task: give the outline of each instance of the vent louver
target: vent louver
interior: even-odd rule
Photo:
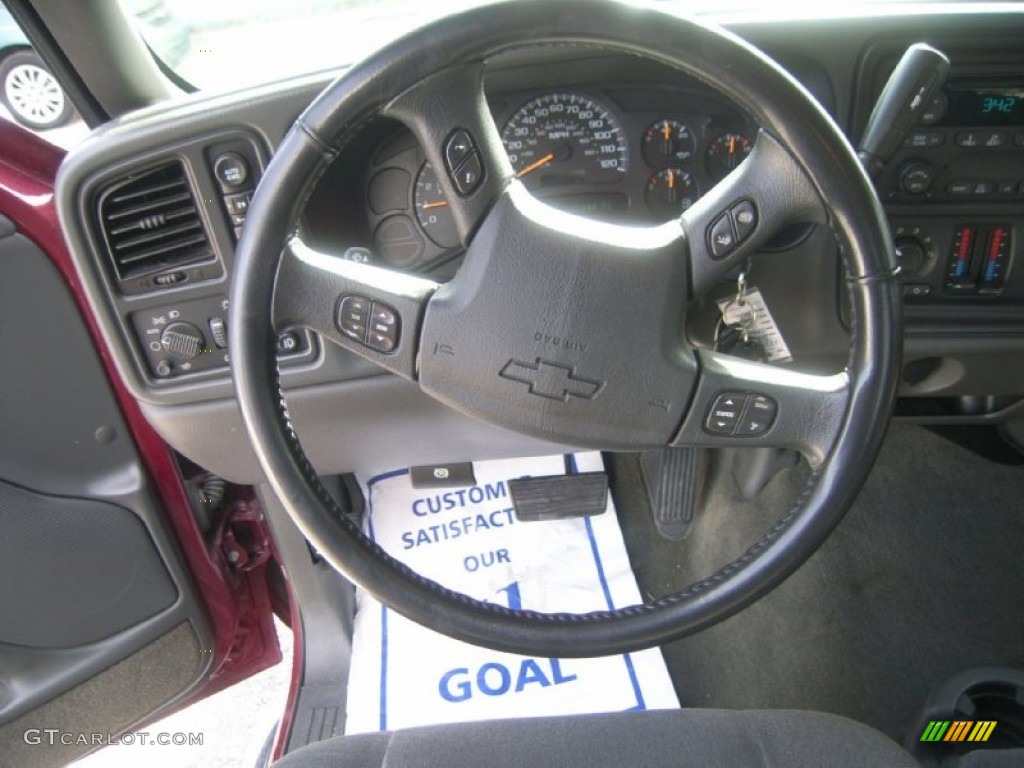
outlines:
[[[158,167],[126,178],[108,187],[99,200],[100,223],[118,275],[123,281],[212,259],[214,255],[182,162],[176,160]]]

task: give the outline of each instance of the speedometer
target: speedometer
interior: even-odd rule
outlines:
[[[572,93],[551,93],[533,99],[522,105],[509,119],[502,132],[503,143],[516,174],[530,188],[547,187],[620,180],[627,171],[629,162],[627,142],[617,122],[605,107],[585,96]]]

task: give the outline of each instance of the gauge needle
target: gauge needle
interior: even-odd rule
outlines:
[[[550,153],[524,168],[516,174],[517,178],[520,178],[538,169],[552,161],[555,157],[554,153]]]
[[[669,171],[668,178],[668,189],[674,189],[675,185],[675,174],[673,171]]]
[[[662,134],[667,145],[671,140],[671,127],[667,119],[663,124]]]
[[[427,203],[421,206],[421,210],[426,210],[435,208],[448,206],[448,202],[443,200],[430,203]]]
[[[731,135],[729,142],[729,154],[730,156],[734,155],[735,151],[736,137]]]

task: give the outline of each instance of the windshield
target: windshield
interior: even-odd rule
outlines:
[[[432,19],[483,3],[479,0],[262,0],[121,0],[127,11],[133,16],[142,35],[154,52],[183,79],[198,88],[221,90],[344,66]]]
[[[377,48],[435,18],[493,0],[120,0],[153,51],[184,80],[198,88],[220,90],[281,79],[300,74],[338,68],[358,60]],[[663,6],[686,13],[733,13],[747,10],[772,14],[821,12],[821,0],[779,0],[768,5],[762,0],[666,0]],[[887,0],[853,3],[859,13],[869,13]]]

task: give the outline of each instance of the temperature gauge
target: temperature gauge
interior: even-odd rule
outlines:
[[[678,168],[668,167],[650,176],[646,186],[645,197],[649,210],[659,218],[678,216],[695,202],[699,196],[699,188],[692,175]]]
[[[716,179],[723,178],[740,164],[750,153],[753,145],[748,137],[739,133],[731,132],[720,135],[709,144],[706,155],[707,169],[709,174]]]
[[[667,119],[659,121],[648,127],[643,136],[642,153],[645,160],[649,165],[656,168],[662,166],[689,162],[693,158],[695,151],[695,142],[693,134],[689,127],[677,121]]]

